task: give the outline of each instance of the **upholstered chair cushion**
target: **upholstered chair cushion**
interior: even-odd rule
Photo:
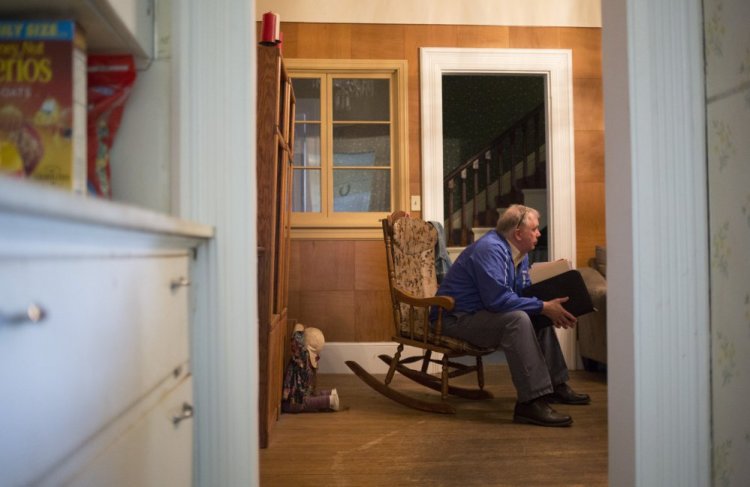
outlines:
[[[433,297],[437,290],[437,283],[435,271],[435,245],[437,241],[437,231],[431,224],[417,219],[407,218],[400,218],[393,226],[393,233],[395,280],[398,287],[418,297]]]
[[[591,261],[592,267],[583,267],[578,269],[583,278],[594,305],[596,311],[579,317],[577,328],[579,349],[582,357],[593,360],[603,364],[607,364],[607,283],[604,274],[606,270],[606,250],[602,247],[596,247],[596,257]],[[602,263],[599,265],[600,258]]]
[[[395,283],[399,288],[415,296],[421,298],[434,296],[437,290],[437,282],[434,264],[434,251],[438,236],[435,228],[430,224],[421,220],[407,217],[396,220],[393,226],[393,248]],[[419,336],[423,336],[424,309],[414,309],[416,325],[415,333]],[[401,304],[401,334],[409,334],[408,319],[409,306]]]
[[[607,256],[606,247],[596,246],[595,248],[595,252],[594,267],[602,274],[605,278],[607,274]]]

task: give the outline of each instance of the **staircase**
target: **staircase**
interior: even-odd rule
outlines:
[[[448,246],[466,246],[473,240],[472,227],[495,227],[499,215],[497,210],[516,203],[524,204],[523,189],[546,189],[546,157],[544,105],[540,104],[443,178],[445,199],[444,215],[449,215],[444,224]]]

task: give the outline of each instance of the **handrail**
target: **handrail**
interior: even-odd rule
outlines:
[[[519,193],[518,181],[522,180],[525,187],[537,187],[543,183],[544,168],[540,166],[540,148],[545,142],[545,137],[540,135],[540,118],[544,116],[543,102],[532,109],[497,136],[487,145],[445,176],[443,180],[444,190],[447,190],[448,213],[445,224],[447,243],[465,245],[470,241],[469,233],[472,226],[485,225],[494,225],[492,209],[501,204],[522,203],[523,198]],[[485,199],[482,219],[477,198],[480,193],[480,172],[484,172],[484,185]],[[528,166],[528,159],[530,154],[534,154],[534,181],[529,178],[531,172]],[[454,229],[453,216],[456,211],[460,212],[460,228]],[[491,203],[490,188],[498,182],[496,200]],[[522,161],[521,178],[516,175],[518,161]],[[455,202],[454,193],[455,189],[460,189],[460,202]],[[509,177],[507,188],[503,189],[503,178]],[[534,142],[529,140],[530,128],[534,133]],[[458,243],[454,237],[454,230],[459,230]],[[498,168],[493,179],[493,166]],[[468,191],[469,184],[473,184],[472,191]],[[471,203],[471,209],[467,217],[467,210]],[[454,203],[458,203],[458,208],[454,208]],[[456,187],[457,180],[461,186]],[[474,177],[469,179],[470,174]]]
[[[460,174],[462,170],[466,169],[471,165],[473,161],[481,158],[489,151],[500,144],[501,140],[507,137],[513,132],[518,130],[518,128],[526,123],[534,116],[544,108],[543,102],[535,107],[496,137],[482,149],[478,151],[470,157],[466,159],[466,161],[451,171],[448,175],[443,177],[444,184],[451,179],[453,179]]]

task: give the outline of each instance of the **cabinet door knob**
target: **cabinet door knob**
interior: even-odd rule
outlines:
[[[190,286],[191,282],[188,278],[184,277],[178,277],[180,278],[173,279],[170,284],[170,289],[174,290],[181,287],[185,287]]]
[[[182,406],[181,413],[172,417],[173,424],[176,426],[182,421],[193,417],[193,407],[189,403],[185,402]]]
[[[20,324],[29,322],[36,323],[43,321],[46,317],[47,313],[43,308],[35,303],[32,303],[23,311],[7,314],[0,311],[0,324]]]

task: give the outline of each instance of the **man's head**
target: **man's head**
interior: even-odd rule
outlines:
[[[499,218],[496,229],[502,235],[522,253],[526,254],[535,248],[538,239],[541,235],[539,228],[539,214],[537,210],[527,206],[515,204],[507,208]]]

